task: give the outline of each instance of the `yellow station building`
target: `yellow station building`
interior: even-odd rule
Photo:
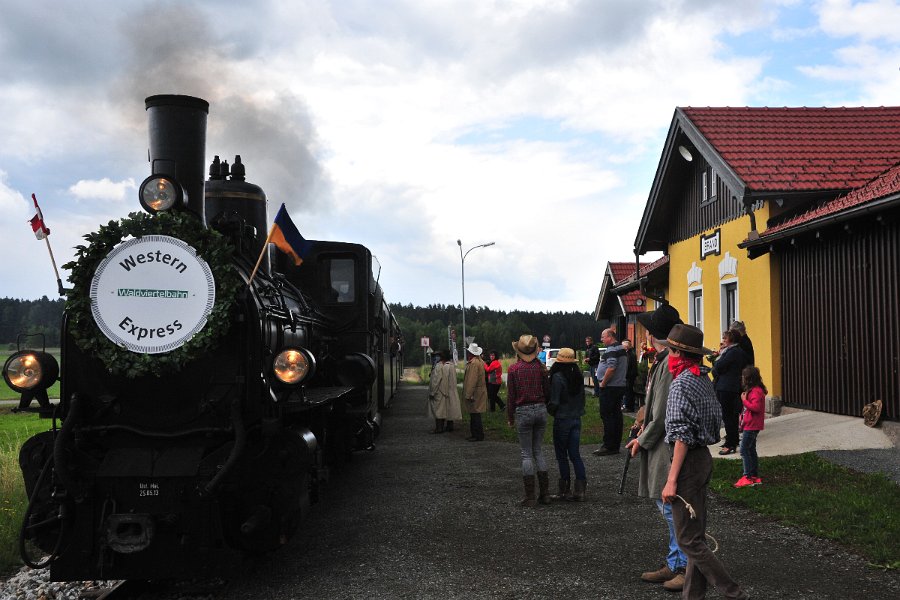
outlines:
[[[755,351],[755,360],[772,397],[783,398],[785,403],[854,415],[863,399],[849,403],[829,399],[829,389],[815,389],[815,384],[796,385],[801,377],[808,379],[818,330],[829,327],[817,312],[823,289],[836,296],[857,284],[832,275],[815,295],[798,296],[792,292],[821,281],[842,250],[827,250],[845,243],[847,227],[835,228],[823,214],[829,205],[841,211],[841,198],[875,180],[900,162],[900,107],[871,108],[679,108],[675,111],[635,241],[635,264],[647,253],[662,252],[664,257],[619,283],[613,293],[627,293],[640,286],[651,310],[664,301],[676,308],[684,321],[702,328],[706,347],[718,349],[722,332],[735,320],[743,321]],[[845,333],[827,351],[844,356],[849,365],[855,360]],[[870,395],[900,395],[889,375],[880,390],[872,390]],[[811,337],[797,336],[797,321],[808,322]],[[798,270],[798,248],[805,244],[807,258]],[[801,310],[787,302],[787,298],[806,298]],[[803,354],[807,362],[785,362],[786,352],[790,358]],[[874,332],[866,328],[865,337],[875,346]],[[896,282],[897,274],[888,268],[884,276]],[[839,371],[841,364],[820,366]],[[858,370],[871,367],[853,363]],[[894,243],[890,233],[886,248]],[[786,325],[793,332],[785,338]],[[788,285],[792,295],[782,293]],[[790,279],[783,271],[789,265]],[[782,231],[789,222],[793,229]]]

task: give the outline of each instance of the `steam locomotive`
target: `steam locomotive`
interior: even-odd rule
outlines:
[[[208,102],[190,96],[160,95],[145,99],[149,121],[151,174],[139,188],[143,209],[86,236],[88,244],[77,248],[63,321],[60,364],[46,352],[23,350],[9,357],[2,374],[12,388],[26,394],[45,389],[60,377],[60,403],[55,409],[53,429],[28,439],[21,450],[20,461],[29,501],[19,541],[25,563],[49,567],[52,580],[179,578],[227,573],[248,553],[270,552],[293,535],[330,470],[348,460],[354,451],[373,448],[380,426],[381,410],[389,405],[402,373],[401,333],[379,286],[380,267],[370,251],[360,244],[326,241],[308,241],[301,265],[269,245],[266,197],[262,189],[247,181],[240,155],[230,164],[215,157],[204,182]],[[49,557],[35,562],[35,545]]]

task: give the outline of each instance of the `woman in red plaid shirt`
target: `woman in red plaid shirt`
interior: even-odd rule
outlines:
[[[548,419],[546,405],[549,394],[549,380],[546,369],[536,358],[540,347],[536,337],[529,335],[524,335],[511,345],[518,355],[518,361],[509,367],[507,378],[507,411],[509,427],[516,426],[520,442],[525,498],[522,502],[523,506],[533,507],[536,503],[534,485],[535,473],[539,483],[538,503],[550,504],[548,472],[541,446]]]

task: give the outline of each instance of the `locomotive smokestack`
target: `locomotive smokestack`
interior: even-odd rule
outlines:
[[[209,103],[203,99],[181,95],[156,95],[146,98],[145,103],[149,121],[149,156],[151,164],[151,174],[164,174],[175,178],[183,187],[187,196],[187,208],[203,219],[204,215],[205,144]]]

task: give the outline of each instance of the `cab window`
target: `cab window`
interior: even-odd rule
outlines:
[[[355,261],[351,258],[340,258],[338,259],[330,259],[327,270],[328,280],[326,283],[327,287],[328,296],[331,302],[340,304],[345,303],[352,303],[356,301],[355,270]]]

